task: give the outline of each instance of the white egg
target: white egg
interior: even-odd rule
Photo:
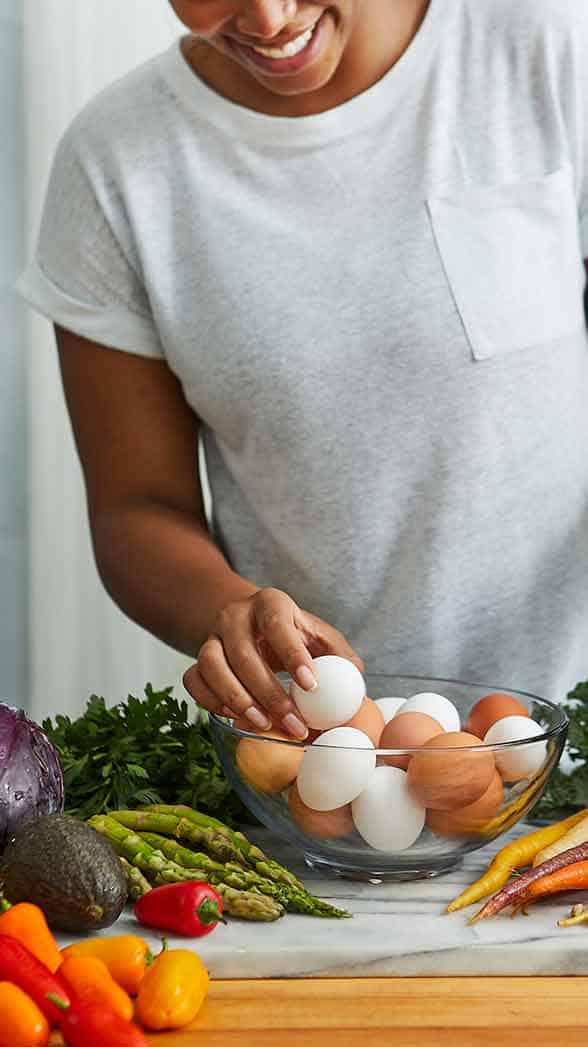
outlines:
[[[440,723],[444,730],[448,732],[460,731],[461,727],[459,713],[451,701],[439,694],[426,692],[422,692],[408,698],[402,708],[402,713],[415,712],[425,713]]]
[[[377,850],[394,852],[404,850],[411,846],[419,836],[425,824],[426,811],[415,799],[408,790],[406,773],[398,768],[389,766],[380,766],[374,772],[364,790],[352,803],[352,814],[355,825],[361,835],[370,846]]]
[[[495,751],[495,762],[505,781],[514,782],[529,778],[539,771],[546,757],[547,743],[543,740],[526,745],[521,745],[508,749]],[[543,734],[545,729],[535,721],[525,716],[512,715],[501,718],[490,727],[483,740],[489,744],[496,744],[517,741]]]
[[[312,692],[305,691],[293,680],[290,685],[290,694],[306,723],[312,728],[324,730],[339,726],[349,721],[359,709],[366,694],[365,681],[357,667],[349,660],[338,656],[328,655],[314,659],[313,664],[318,681],[318,687]]]
[[[375,700],[383,716],[386,725],[396,715],[400,708],[405,703],[406,699],[397,697],[383,697]]]
[[[328,811],[347,804],[357,797],[366,786],[376,767],[376,754],[371,738],[355,728],[339,727],[326,732],[305,750],[298,774],[297,785],[300,797],[307,806],[318,811]]]

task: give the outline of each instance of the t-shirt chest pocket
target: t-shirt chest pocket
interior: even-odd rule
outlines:
[[[447,195],[429,196],[427,207],[441,261],[474,358],[480,361],[499,354],[512,352],[569,336],[584,326],[583,293],[585,277],[580,241],[577,208],[571,167],[566,166],[551,174],[534,180],[483,188],[469,188]]]

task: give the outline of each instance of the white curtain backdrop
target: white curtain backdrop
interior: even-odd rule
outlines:
[[[25,397],[25,372],[23,356],[23,308],[14,291],[14,283],[23,262],[23,203],[22,183],[23,151],[21,89],[22,15],[19,0],[0,0],[0,397],[0,699],[16,705],[28,703],[27,632],[27,532],[25,429],[24,407]]]
[[[188,661],[124,618],[103,590],[95,568],[89,540],[83,486],[62,394],[52,331],[48,321],[28,314],[30,522],[30,711],[37,720],[60,711],[78,714],[90,693],[102,694],[110,703],[141,690],[148,680],[155,686],[176,685]],[[29,256],[33,246],[51,162],[58,139],[79,108],[102,87],[171,43],[182,30],[165,0],[24,0],[24,65],[27,165],[27,223]]]

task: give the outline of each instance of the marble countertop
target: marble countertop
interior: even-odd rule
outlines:
[[[168,938],[169,947],[194,947],[215,978],[235,978],[516,975],[588,975],[588,925],[559,929],[557,920],[568,915],[572,903],[588,900],[588,894],[578,892],[532,907],[528,916],[510,917],[510,910],[470,927],[467,922],[475,907],[449,915],[443,911],[448,902],[482,873],[495,852],[506,842],[507,836],[466,857],[461,867],[436,879],[401,883],[373,885],[317,875],[306,868],[300,852],[276,841],[269,833],[255,833],[261,845],[303,879],[309,891],[353,913],[353,919],[336,921],[289,914],[272,924],[259,924],[232,920],[225,926],[219,925],[211,935],[199,940]],[[137,923],[129,912],[104,934],[138,933]],[[157,950],[158,938],[142,928],[140,932]],[[509,836],[517,836],[527,830],[519,825]],[[73,940],[61,935],[61,945]]]

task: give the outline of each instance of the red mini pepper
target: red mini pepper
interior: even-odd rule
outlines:
[[[208,883],[197,881],[190,881],[181,883],[167,884],[150,890],[136,902],[134,910],[136,917],[143,925],[192,937],[200,937],[208,934],[216,927],[218,922],[226,923],[222,915],[223,909],[222,899],[216,890]]]
[[[148,1042],[142,1030],[135,1024],[125,1020],[102,1005],[89,1001],[78,1000],[69,1005],[52,994],[51,1001],[59,1013],[59,1026],[66,1044],[70,1047],[148,1047]]]
[[[61,1020],[60,1009],[48,998],[48,994],[55,994],[68,1005],[72,1000],[63,981],[31,953],[29,949],[18,940],[7,935],[0,934],[0,980],[11,982],[23,990],[37,1005],[47,1019],[50,1025],[55,1025]]]

